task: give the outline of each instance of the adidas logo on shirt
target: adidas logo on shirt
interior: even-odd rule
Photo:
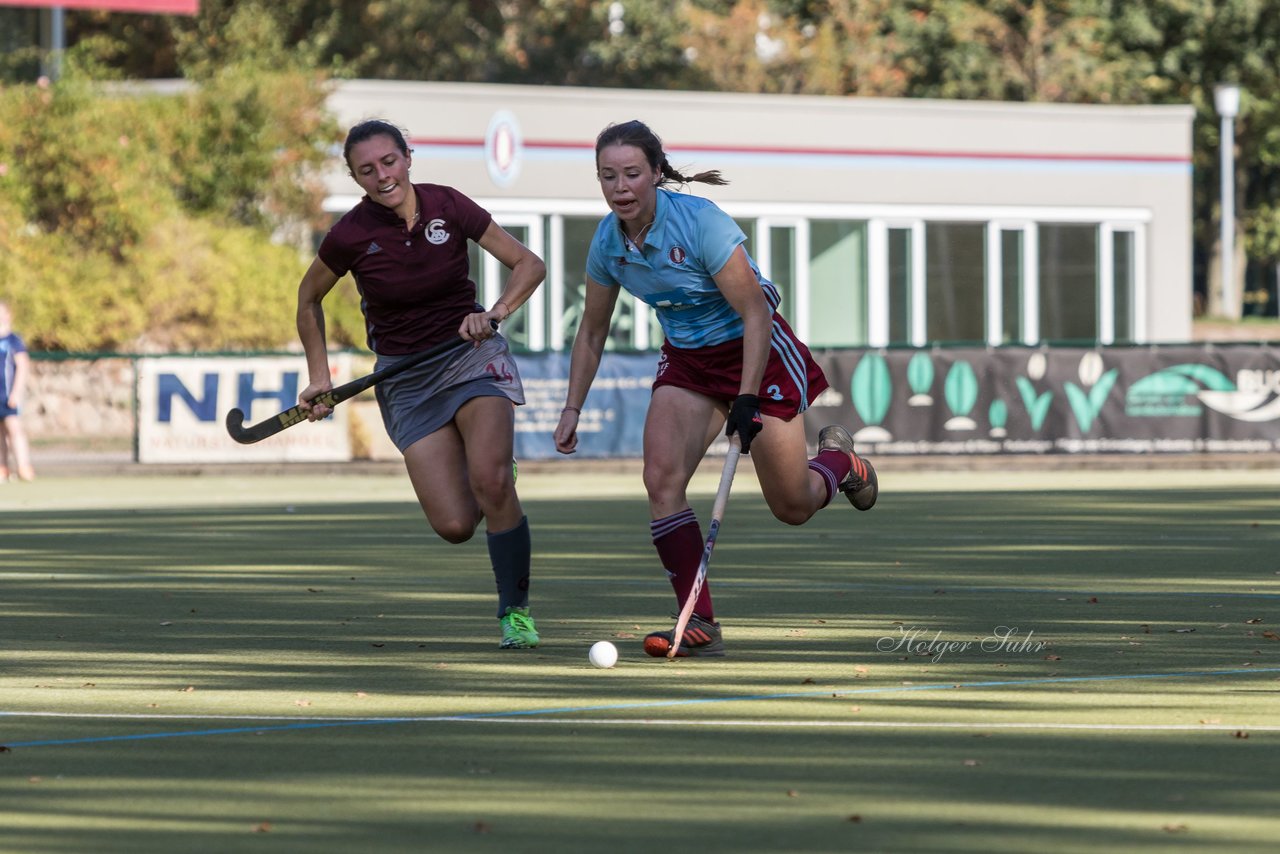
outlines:
[[[366,255],[370,255],[375,254],[383,250],[376,242],[372,242],[369,246],[366,252]]]

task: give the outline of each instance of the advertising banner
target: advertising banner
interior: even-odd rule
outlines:
[[[658,358],[658,353],[628,354],[605,353],[579,419],[577,458],[640,457],[643,449],[643,428]],[[567,353],[547,353],[517,357],[527,404],[516,408],[516,455],[518,459],[548,459],[561,456],[554,449],[553,434],[565,402],[568,383],[569,357]]]
[[[952,348],[815,352],[832,386],[806,413],[806,428],[812,442],[825,423],[848,425],[868,455],[1109,453],[1124,454],[1179,453],[1247,453],[1280,451],[1280,350],[1254,345],[1147,346],[1128,348]]]
[[[305,365],[300,356],[231,358],[205,357],[145,357],[138,360],[138,461],[144,463],[243,462],[323,462],[348,460],[352,457],[347,408],[339,405],[333,416],[321,422],[296,425],[258,444],[239,445],[228,436],[224,421],[232,407],[244,411],[246,424],[257,423],[295,405],[305,382]],[[343,353],[329,357],[335,386],[350,379],[351,357]]]
[[[877,455],[1280,453],[1280,349],[1250,344],[1080,348],[953,348],[814,351],[832,386],[802,416],[811,446],[822,426],[835,423],[851,428],[860,451]],[[342,461],[352,459],[350,402],[323,423],[298,425],[255,445],[238,445],[228,437],[223,422],[229,409],[240,408],[251,425],[293,406],[304,381],[305,367],[300,357],[143,357],[138,362],[138,457],[140,462]],[[580,417],[577,458],[639,458],[643,453],[643,430],[659,354],[605,354]],[[515,454],[521,460],[557,459],[552,437],[568,392],[569,355],[564,352],[517,356],[527,402],[515,410]],[[354,365],[351,354],[332,354],[335,385],[348,380]],[[364,429],[382,431],[376,417]]]

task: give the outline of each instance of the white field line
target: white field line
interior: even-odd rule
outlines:
[[[915,729],[1003,730],[1063,730],[1148,732],[1167,731],[1227,731],[1280,732],[1280,725],[1225,724],[1221,723],[1189,724],[1141,724],[1109,723],[956,721],[950,722],[819,720],[787,720],[643,718],[604,718],[544,717],[515,714],[509,715],[381,716],[372,717],[252,715],[183,715],[28,711],[24,712],[0,712],[0,718],[102,719],[124,721],[208,721],[262,723],[454,723],[544,724],[567,726],[692,726],[716,728]]]

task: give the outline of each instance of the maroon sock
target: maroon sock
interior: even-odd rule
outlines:
[[[838,450],[830,449],[820,452],[816,457],[809,461],[808,467],[822,476],[827,488],[827,497],[822,506],[828,505],[838,490],[839,485],[849,473],[852,468],[852,459],[849,454]]]
[[[677,599],[677,609],[682,608],[694,584],[705,545],[697,519],[692,509],[687,509],[678,513],[651,522],[651,535],[661,562],[667,572]],[[714,620],[709,584],[704,583],[695,603],[694,613],[710,622]]]

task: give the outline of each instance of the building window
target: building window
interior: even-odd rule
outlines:
[[[1136,284],[1136,234],[1132,231],[1117,230],[1112,233],[1113,342],[1118,343],[1132,343],[1135,339],[1134,296]]]
[[[867,224],[861,221],[815,220],[810,223],[810,269],[809,332],[807,343],[816,347],[849,347],[867,345],[869,327],[867,307]]]
[[[926,255],[926,322],[927,338],[931,341],[980,342],[985,340],[985,283],[986,277],[985,248],[986,226],[981,223],[950,223],[930,222],[925,227]]]
[[[1000,251],[1001,327],[998,342],[1004,344],[1022,343],[1027,337],[1023,320],[1025,311],[1024,294],[1025,231],[1002,229],[1000,233]]]
[[[1074,342],[1096,342],[1099,336],[1098,307],[1098,227],[1094,225],[1068,224],[1040,224],[1038,228],[1039,274],[1039,337],[1041,341]]]
[[[559,272],[563,277],[562,305],[549,305],[549,312],[559,312],[562,341],[557,349],[570,350],[582,317],[586,292],[586,265],[590,244],[600,220],[596,217],[563,216],[563,269]],[[625,291],[620,291],[605,346],[606,350],[632,350],[636,348],[637,301]],[[661,338],[653,346],[660,346]]]
[[[890,344],[910,344],[912,340],[912,293],[913,289],[912,248],[912,229],[895,227],[887,229],[888,315],[888,339]]]

